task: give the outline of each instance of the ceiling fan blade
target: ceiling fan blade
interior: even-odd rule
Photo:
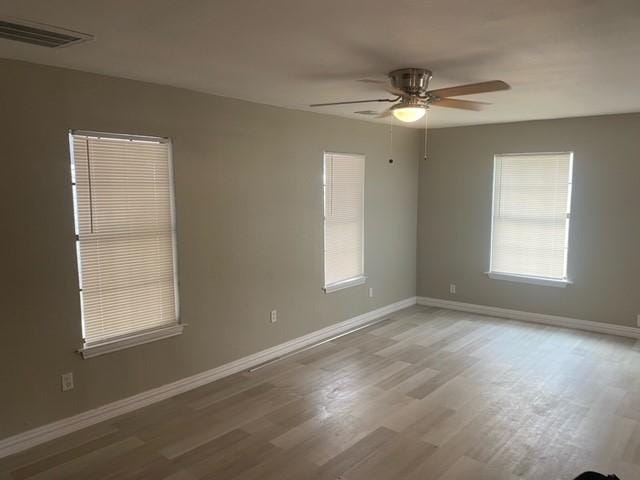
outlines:
[[[358,79],[357,81],[365,83],[382,84],[387,84],[388,82],[389,81],[379,79],[363,78],[362,79]]]
[[[378,112],[377,112],[373,110],[360,110],[358,111],[354,111],[353,113],[355,114],[373,116],[378,115]]]
[[[428,91],[427,94],[432,96],[444,98],[445,97],[460,96],[506,90],[510,89],[510,87],[506,82],[499,80],[494,80],[492,81],[482,82],[439,89]]]
[[[380,85],[388,92],[394,95],[401,96],[407,95],[404,91],[395,88],[390,85],[388,80],[384,80],[370,79],[364,78],[366,79],[360,79],[357,81],[364,83],[369,83],[373,84]]]
[[[387,85],[384,86],[384,89],[388,92],[394,95],[400,96],[404,96],[407,95],[404,91],[397,89],[387,84]]]
[[[392,113],[392,108],[390,107],[377,115],[376,118],[384,118],[389,117]]]
[[[385,102],[393,102],[398,99],[371,99],[369,100],[347,101],[339,102],[321,103],[308,105],[311,107],[319,107],[337,105],[358,104],[362,103]]]
[[[489,105],[489,103],[483,102],[472,101],[455,99],[451,98],[437,98],[430,104],[435,106],[451,108],[467,110],[477,111],[482,109],[484,105]]]

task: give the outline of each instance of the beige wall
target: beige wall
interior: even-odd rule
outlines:
[[[429,134],[429,160],[420,160],[418,266],[418,295],[630,326],[636,326],[636,315],[640,313],[640,114],[630,114],[431,130]],[[574,284],[564,289],[492,280],[483,274],[489,267],[493,155],[501,152],[574,151],[574,183],[568,273]],[[449,294],[449,283],[457,284],[457,295]]]
[[[388,164],[388,126],[380,125],[226,99],[173,88],[29,64],[0,60],[0,123],[2,219],[0,301],[0,438],[188,376],[371,310],[415,295],[417,182],[422,133],[412,129],[394,129],[395,164]],[[189,325],[183,335],[84,361],[74,352],[82,342],[77,284],[67,133],[70,128],[172,137],[174,147],[180,288],[182,320]],[[367,284],[327,295],[322,292],[323,272],[322,188],[322,152],[326,150],[366,154],[365,214]],[[76,389],[62,394],[59,375],[69,370],[75,373]],[[278,309],[278,323],[269,324],[269,310]],[[368,298],[367,287],[375,288],[375,298]]]

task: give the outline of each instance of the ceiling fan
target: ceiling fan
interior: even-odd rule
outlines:
[[[309,107],[322,107],[327,106],[379,102],[395,103],[391,107],[380,113],[377,118],[385,117],[392,115],[399,120],[405,122],[414,122],[423,117],[430,105],[467,110],[479,110],[487,103],[475,101],[455,99],[451,97],[491,92],[510,89],[509,85],[503,81],[496,80],[431,90],[427,90],[432,74],[431,70],[419,68],[405,68],[392,71],[388,74],[389,82],[370,80],[366,81],[385,84],[384,89],[396,97],[389,98],[313,104]]]

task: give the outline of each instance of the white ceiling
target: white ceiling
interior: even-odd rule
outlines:
[[[363,79],[385,79],[385,73],[399,67],[427,67],[434,72],[431,88],[502,78],[513,86],[511,91],[467,97],[493,103],[482,112],[467,112],[433,107],[429,126],[448,126],[640,111],[640,0],[208,0],[0,0],[0,16],[9,15],[94,34],[95,41],[62,49],[48,49],[0,39],[0,56],[182,87],[209,93],[308,111],[310,103],[385,97],[376,85],[359,81]],[[320,112],[376,121],[353,111],[383,108],[378,104],[315,109]]]

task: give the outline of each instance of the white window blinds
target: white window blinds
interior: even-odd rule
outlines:
[[[537,153],[530,154],[496,155],[494,161],[494,184],[491,262],[491,272],[512,274],[522,276],[566,280],[572,167],[572,153]]]
[[[80,280],[83,334],[86,347],[128,337],[145,332],[151,332],[178,324],[174,240],[175,228],[173,210],[172,168],[169,142],[163,139],[79,132],[71,134],[72,172],[74,191],[78,262]]]
[[[364,277],[363,249],[364,245],[364,180],[365,158],[361,155],[333,153],[325,153],[324,157],[325,241],[325,288],[344,282]]]

